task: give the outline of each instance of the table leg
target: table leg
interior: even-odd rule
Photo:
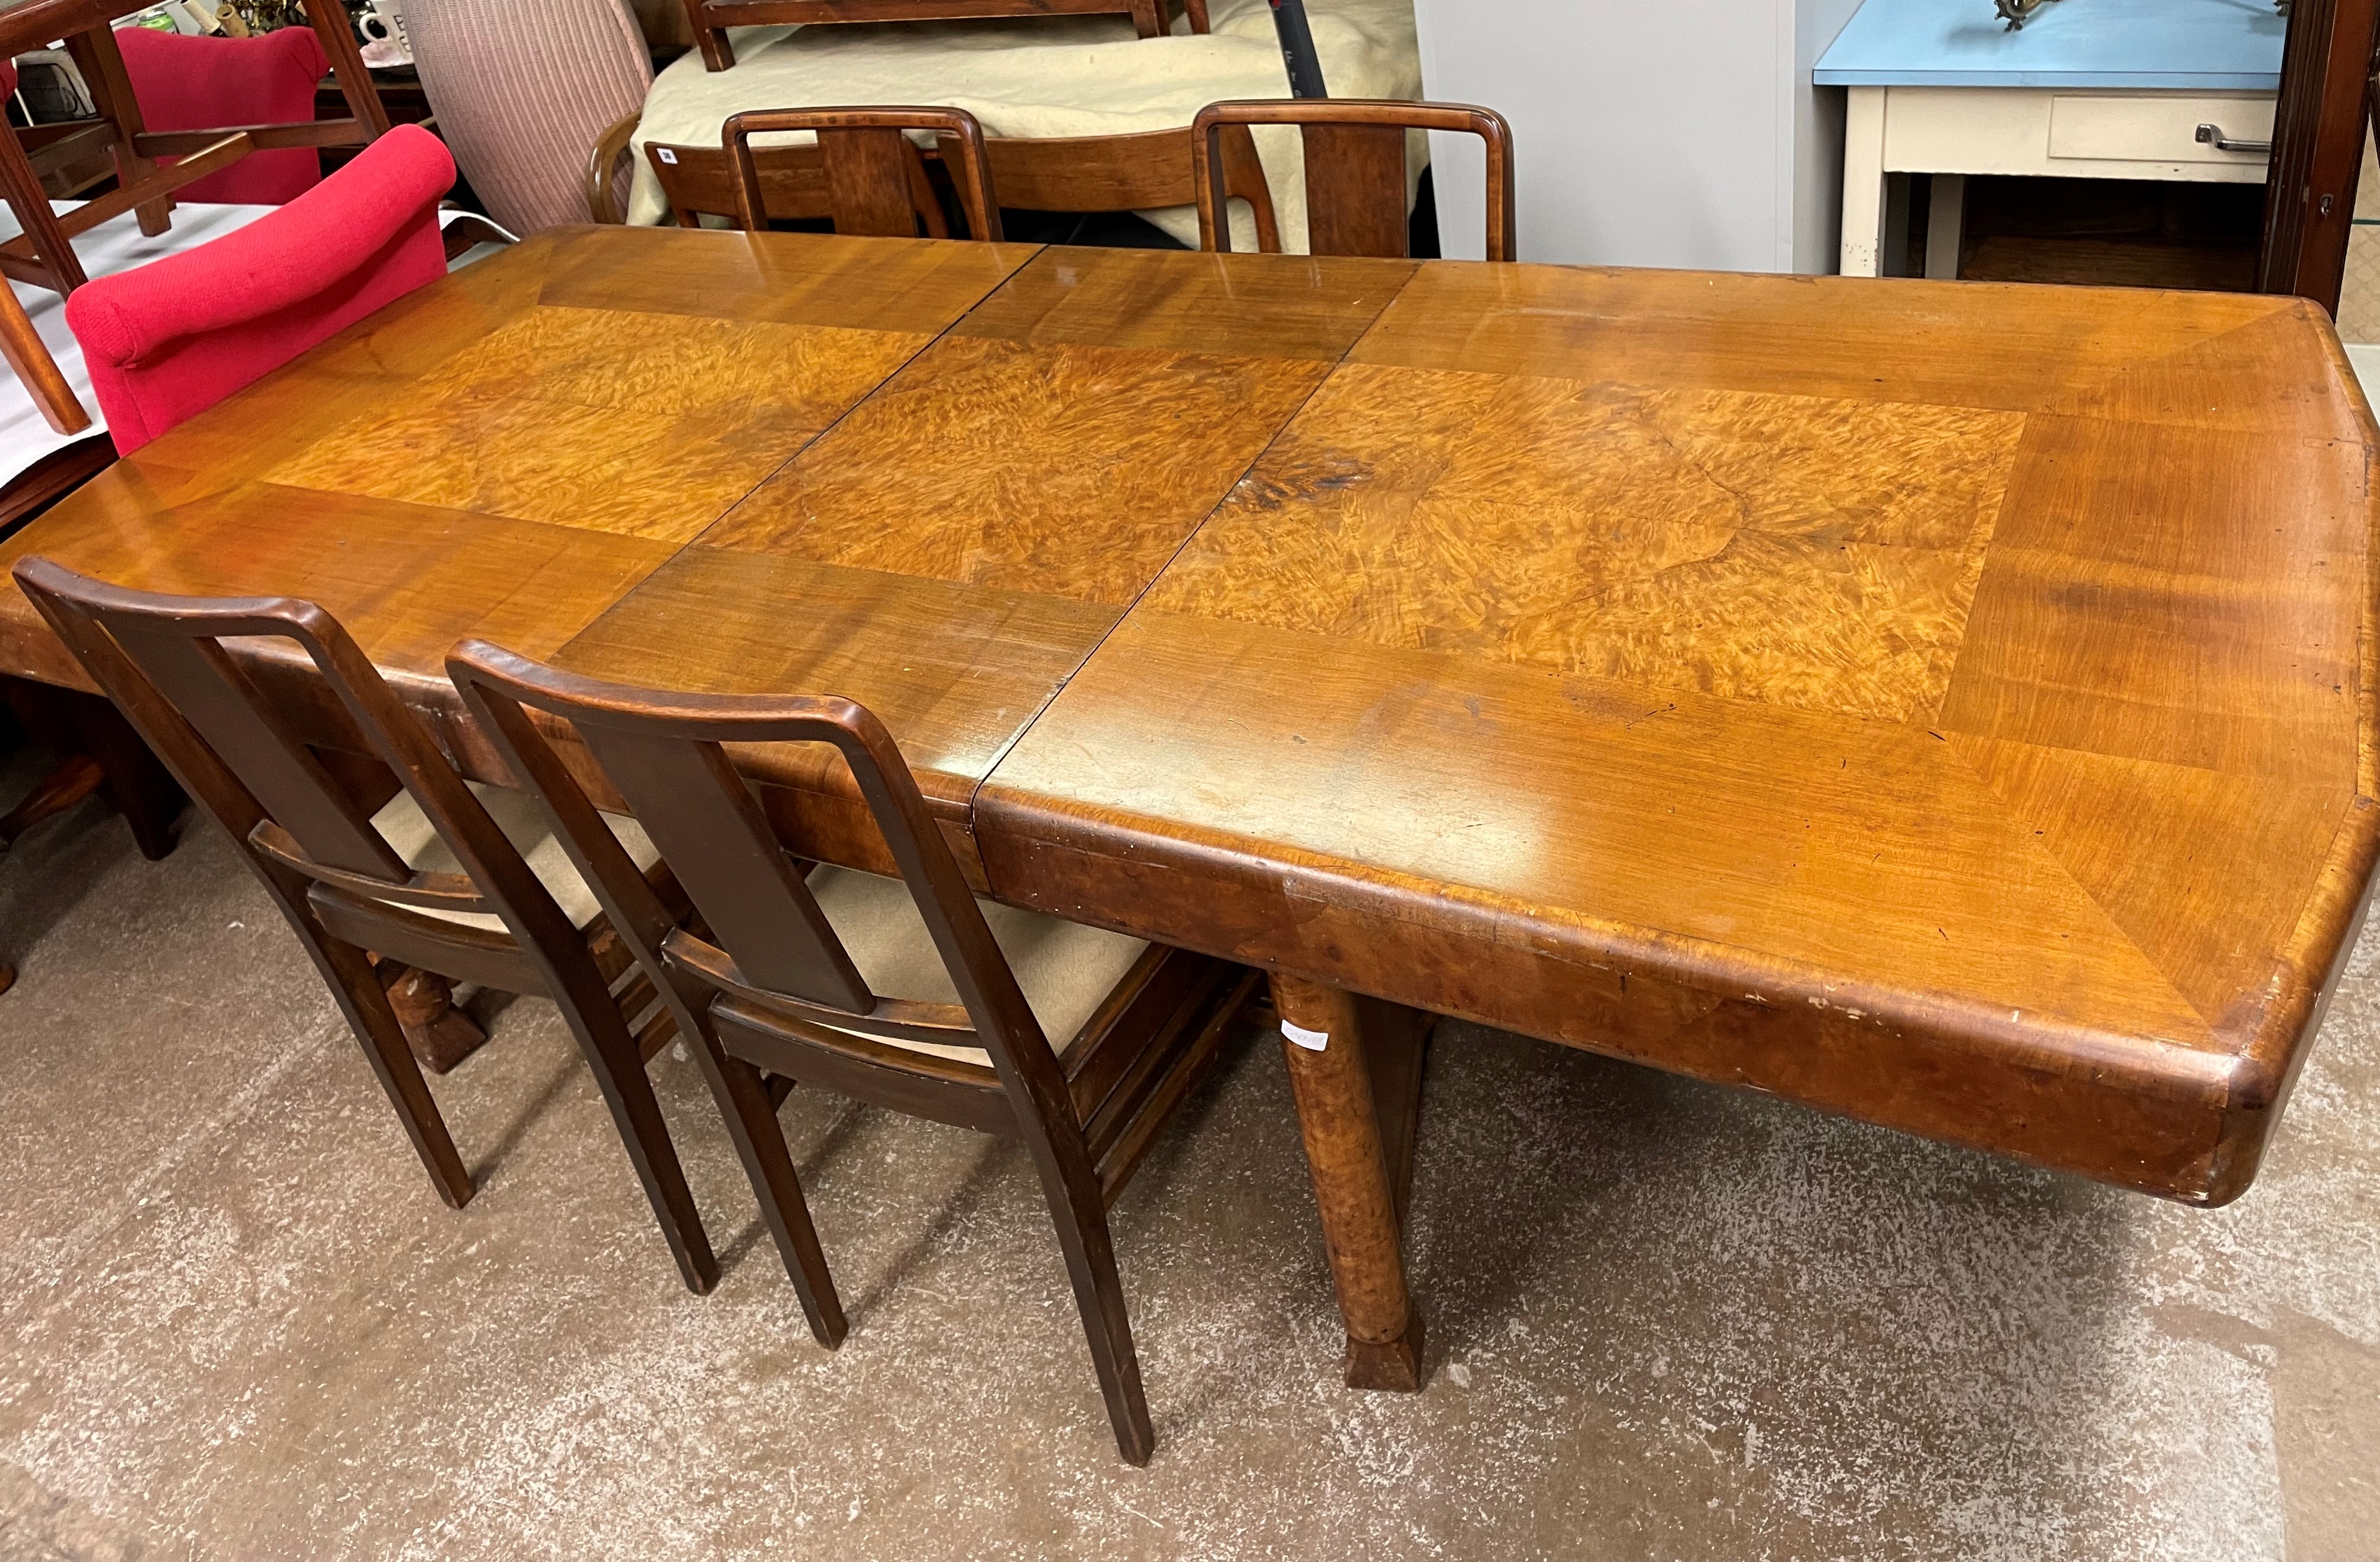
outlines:
[[[1937,173],[1931,176],[1931,191],[1926,242],[1925,275],[1931,279],[1950,280],[1958,277],[1963,224],[1964,175]]]
[[[1840,271],[1845,276],[1876,276],[1883,274],[1887,210],[1885,158],[1885,88],[1851,88],[1848,94],[1844,158]]]
[[[1428,1019],[1393,1005],[1374,1002],[1326,986],[1276,974],[1272,980],[1274,1004],[1283,1024],[1284,1053],[1347,1338],[1343,1380],[1352,1387],[1415,1391],[1421,1386],[1422,1321],[1411,1300],[1404,1275],[1401,1232]]]

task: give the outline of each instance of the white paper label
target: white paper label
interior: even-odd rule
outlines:
[[[1280,1023],[1284,1038],[1300,1047],[1318,1053],[1326,1049],[1330,1039],[1327,1032],[1305,1029],[1284,1020]]]
[[[657,156],[662,163],[673,166],[676,165],[678,161],[674,151],[665,147],[654,149]]]

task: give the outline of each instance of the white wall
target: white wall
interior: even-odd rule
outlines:
[[[1477,103],[1500,110],[1514,126],[1522,258],[1555,261],[1769,271],[1832,271],[1837,247],[1842,124],[1841,91],[1811,89],[1809,68],[1856,7],[1858,0],[1415,0],[1425,91],[1430,98]],[[1480,162],[1464,137],[1438,135],[1432,147],[1441,231],[1449,255],[1478,256],[1484,209]]]

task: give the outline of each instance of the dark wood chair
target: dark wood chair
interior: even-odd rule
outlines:
[[[814,203],[840,234],[879,236],[945,238],[951,236],[940,200],[919,148],[905,133],[912,129],[932,132],[970,237],[996,241],[1002,237],[998,200],[993,193],[981,126],[966,110],[925,106],[882,106],[753,111],[731,116],[722,127],[722,141],[734,199],[733,224],[747,231],[766,229],[771,211],[749,139],[758,134],[811,130],[817,140],[802,164],[815,170],[815,186],[805,182],[803,199]],[[675,166],[655,155],[653,164],[667,189]]]
[[[1192,125],[1202,249],[1229,250],[1229,228],[1217,220],[1224,206],[1226,164],[1218,139],[1235,127],[1298,126],[1304,149],[1310,254],[1402,258],[1409,254],[1407,132],[1414,129],[1466,132],[1482,138],[1487,160],[1487,260],[1516,259],[1511,127],[1496,111],[1472,105],[1392,101],[1300,99],[1215,103],[1200,110]]]
[[[982,144],[993,197],[1008,208],[1050,212],[1111,212],[1193,205],[1197,198],[1190,128],[1185,127],[1107,137],[1062,138],[986,138]],[[650,143],[645,150],[680,226],[700,226],[703,216],[718,216],[742,225],[738,175],[724,148]],[[820,219],[833,213],[819,146],[749,149],[766,214],[771,220]],[[1253,212],[1260,251],[1278,252],[1279,241],[1273,204],[1252,139],[1245,127],[1227,127],[1218,146],[1227,196],[1247,200]],[[954,137],[938,147],[927,162],[964,165]]]
[[[727,28],[893,21],[1032,18],[1075,15],[1123,15],[1132,17],[1140,38],[1166,35],[1174,11],[1170,0],[685,0],[687,21],[709,72],[731,69],[736,62]],[[1182,0],[1194,34],[1209,32],[1208,0]]]
[[[1220,961],[975,900],[890,733],[870,711],[844,698],[671,694],[603,683],[554,670],[480,641],[465,641],[446,663],[475,721],[545,805],[580,870],[711,1068],[733,1136],[817,1338],[833,1347],[845,1332],[843,1314],[759,1070],[895,1110],[1026,1139],[1049,1203],[1120,1450],[1133,1463],[1146,1462],[1154,1442],[1105,1217],[1161,1126],[1218,1054],[1222,1038],[1257,985],[1257,974]],[[790,861],[723,745],[825,743],[840,753],[901,872],[899,879]],[[698,923],[658,900],[531,716],[567,720],[607,781],[625,799],[686,890]]]
[[[591,1069],[686,1281],[698,1294],[714,1285],[719,1270],[645,1071],[649,1059],[677,1033],[674,1014],[636,966],[525,795],[467,784],[335,620],[316,604],[291,599],[204,599],[124,590],[36,558],[13,569],[27,596],[187,790],[232,837],[328,983],[441,1196],[459,1209],[475,1191],[392,1009],[384,973],[420,969],[504,990],[552,996]],[[626,820],[618,820],[623,860],[655,863],[650,843]],[[298,734],[338,727],[337,741],[314,747]],[[665,880],[650,891],[664,902],[677,897]]]

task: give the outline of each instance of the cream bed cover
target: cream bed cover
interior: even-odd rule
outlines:
[[[748,109],[920,103],[972,111],[992,137],[1074,137],[1134,133],[1187,126],[1199,107],[1224,99],[1286,97],[1286,76],[1266,0],[1212,0],[1210,35],[1176,35],[1141,41],[1123,17],[835,25],[742,30],[732,34],[739,64],[728,72],[706,73],[698,53],[686,54],[658,76],[636,135],[637,166],[628,221],[648,225],[667,220],[667,209],[643,151],[644,143],[717,144],[724,118]],[[1308,11],[1327,84],[1333,96],[1415,100],[1422,85],[1412,0],[1308,0]],[[1286,250],[1306,251],[1300,140],[1292,130],[1260,129],[1255,133]],[[1195,208],[1177,207],[1140,213],[1186,245],[1197,244]],[[1233,243],[1253,249],[1253,228],[1244,208],[1234,202]],[[1416,180],[1427,156],[1426,137],[1415,134],[1408,178]],[[758,145],[808,139],[798,135],[755,139]]]

